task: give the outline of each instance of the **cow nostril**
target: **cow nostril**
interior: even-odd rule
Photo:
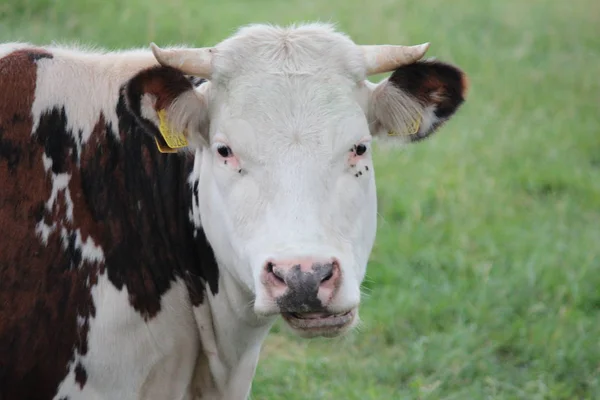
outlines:
[[[334,261],[334,262],[322,265],[321,276],[321,283],[325,283],[333,278],[336,270],[339,266],[337,261]]]
[[[274,265],[272,262],[268,262],[266,268],[267,272],[269,273],[273,273],[273,269]]]
[[[280,273],[275,267],[275,264],[271,262],[268,262],[266,266],[266,270],[268,274],[272,274],[277,280],[283,283],[284,283],[284,281],[283,277]]]
[[[329,270],[322,279],[321,282],[325,282],[331,279],[333,275],[333,268],[330,268]]]

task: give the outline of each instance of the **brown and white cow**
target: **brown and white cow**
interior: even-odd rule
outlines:
[[[420,61],[428,46],[360,46],[328,25],[312,24],[290,27],[248,26],[214,47],[199,49],[177,48],[105,53],[16,43],[0,45],[0,399],[247,399],[262,342],[279,314],[295,332],[304,337],[341,335],[357,323],[362,281],[376,231],[376,192],[370,142],[376,136],[407,143],[426,138],[451,117],[463,101],[467,79],[459,69],[441,62]],[[156,146],[165,142],[160,131],[183,135],[188,147],[173,153],[161,153]],[[368,74],[394,72],[378,84],[367,82]]]

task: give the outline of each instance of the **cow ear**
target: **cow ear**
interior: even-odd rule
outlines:
[[[463,71],[452,65],[436,61],[421,61],[397,68],[391,76],[380,83],[372,90],[369,106],[369,120],[371,128],[371,133],[375,136],[395,138],[408,142],[420,141],[438,130],[440,126],[452,117],[465,100],[468,84],[467,78]]]
[[[186,148],[191,149],[206,145],[208,134],[208,111],[205,96],[194,88],[205,82],[196,78],[184,75],[181,71],[170,67],[157,66],[143,71],[134,76],[123,88],[123,93],[127,109],[147,133],[154,137],[160,150],[164,152],[174,152]]]

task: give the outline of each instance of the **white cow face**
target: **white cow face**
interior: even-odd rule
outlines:
[[[230,276],[252,299],[254,313],[265,316],[281,314],[291,327],[304,336],[335,336],[349,329],[357,321],[360,289],[376,232],[376,192],[372,153],[372,138],[391,133],[404,142],[416,141],[429,135],[454,113],[463,100],[466,79],[459,70],[444,63],[417,62],[427,47],[359,46],[327,26],[310,25],[296,28],[255,26],[243,29],[236,35],[211,49],[154,50],[159,62],[210,79],[195,92],[186,91],[171,102],[167,113],[172,124],[186,129],[197,150],[199,169],[199,206],[201,222],[224,273]],[[395,70],[391,77],[376,85],[365,80],[367,74]]]

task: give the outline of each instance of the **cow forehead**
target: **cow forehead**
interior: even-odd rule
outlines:
[[[243,28],[234,35],[217,45],[213,62],[213,82],[226,83],[238,76],[257,72],[275,75],[311,75],[336,74],[343,75],[355,81],[364,79],[366,71],[361,51],[349,37],[335,30],[333,26],[328,24],[309,24],[301,26],[282,27],[259,25],[254,25]]]
[[[320,124],[357,113],[360,85],[339,75],[331,74],[324,76],[278,76],[270,74],[259,73],[244,76],[233,80],[227,88],[217,86],[214,91],[216,95],[215,101],[220,102],[231,118],[241,117],[257,119],[267,119],[290,122],[301,119]]]
[[[310,76],[282,77],[262,74],[239,81],[235,89],[227,90],[215,97],[217,111],[212,126],[217,137],[223,136],[238,148],[242,147],[247,152],[263,153],[268,158],[271,149],[275,157],[284,148],[288,150],[311,151],[319,150],[322,156],[350,145],[369,133],[364,111],[357,99],[360,94],[360,89],[356,84],[338,76],[331,79]]]

